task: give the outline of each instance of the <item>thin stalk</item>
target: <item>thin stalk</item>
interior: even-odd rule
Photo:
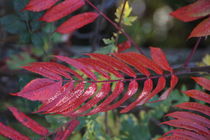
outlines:
[[[84,0],[92,7],[101,15],[110,23],[118,30],[121,32],[122,32],[122,33],[134,46],[141,54],[145,54],[144,53],[140,47],[139,49],[139,47],[131,37],[119,26],[115,23],[108,17],[99,9],[91,2],[88,0]]]
[[[197,49],[200,43],[202,38],[200,37],[199,36],[198,40],[197,40],[195,45],[194,46],[192,50],[188,56],[184,64],[183,63],[183,67],[188,67],[189,64]]]

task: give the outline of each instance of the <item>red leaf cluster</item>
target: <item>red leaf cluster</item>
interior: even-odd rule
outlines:
[[[189,5],[182,7],[175,11],[171,13],[171,15],[180,20],[185,21],[183,22],[188,22],[193,21],[204,17],[208,17],[207,18],[194,28],[189,37],[190,38],[195,37],[199,37],[206,36],[210,35],[210,17],[207,16],[210,16],[210,1],[208,0],[197,0],[197,1]]]
[[[90,57],[82,58],[75,58],[77,59],[61,56],[56,56],[57,59],[66,63],[75,68],[70,68],[54,62],[37,62],[24,67],[25,69],[39,74],[46,78],[40,78],[33,80],[26,85],[20,92],[13,94],[19,96],[32,100],[41,101],[43,104],[37,112],[45,113],[60,114],[67,116],[74,117],[88,115],[92,115],[97,113],[115,109],[115,108],[119,107],[135,94],[138,96],[136,100],[121,110],[121,114],[131,110],[135,107],[146,103],[153,97],[162,91],[163,91],[166,85],[166,79],[164,78],[164,74],[172,75],[171,76],[170,88],[163,93],[158,101],[166,99],[179,80],[174,74],[172,69],[169,64],[164,53],[159,49],[151,47],[151,53],[152,59],[140,54],[132,52],[122,53],[115,53],[108,55],[94,53],[86,54]],[[142,91],[136,92],[140,88],[138,81],[143,79],[144,84]],[[153,82],[152,78],[154,74],[158,77],[158,81],[156,88]],[[124,93],[124,82],[129,81],[127,92]],[[141,73],[143,77],[138,77],[136,73]],[[111,89],[112,83],[116,83],[112,90]],[[123,97],[118,100],[115,100],[121,96]],[[115,79],[112,79],[114,75]],[[100,80],[101,76],[103,80]],[[129,77],[131,78],[124,78]]]
[[[160,140],[176,139],[195,140],[208,140],[210,136],[210,130],[209,132],[210,126],[210,120],[206,117],[204,117],[204,115],[197,114],[193,112],[181,111],[177,111],[166,115],[175,119],[164,122],[161,124],[166,124],[172,126],[177,127],[180,129],[175,129],[168,132],[164,134],[164,137],[159,139]],[[210,108],[206,105],[194,102],[186,102],[175,106],[182,109],[185,109],[194,111],[210,116]],[[209,94],[198,90],[188,90],[182,92],[193,98],[203,101],[207,103],[210,103],[210,98]],[[210,80],[207,79],[202,77],[192,77],[197,83],[207,90],[210,90],[209,88]]]
[[[63,18],[77,10],[85,5],[85,4],[84,0],[67,0],[63,1],[57,0],[30,0],[29,2],[24,9],[25,10],[33,11],[35,12],[39,12],[45,10],[47,10],[45,14],[39,19],[42,21],[49,22],[53,22]],[[93,22],[98,16],[98,14],[94,12],[83,12],[85,13],[75,15],[68,20],[66,21],[57,28],[56,32],[58,32],[64,34],[70,33],[77,29],[78,29],[88,24]]]

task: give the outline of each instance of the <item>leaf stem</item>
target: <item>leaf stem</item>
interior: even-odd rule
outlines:
[[[196,42],[196,43],[193,48],[189,55],[188,56],[184,64],[183,63],[183,67],[186,67],[184,68],[188,67],[189,64],[197,49],[200,43],[202,38],[200,36],[197,41]]]
[[[88,0],[84,0],[92,7],[101,15],[110,23],[118,30],[121,32],[122,32],[122,33],[134,46],[141,54],[144,54],[143,50],[142,50],[132,38],[119,26],[115,23],[108,17],[99,9],[91,2]]]

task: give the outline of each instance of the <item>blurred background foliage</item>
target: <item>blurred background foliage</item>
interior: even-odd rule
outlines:
[[[66,19],[63,19],[55,23],[45,23],[38,20],[43,13],[35,13],[21,10],[29,0],[1,0],[0,3],[0,95],[0,100],[1,104],[0,109],[0,121],[9,125],[23,133],[34,138],[35,140],[40,138],[34,133],[17,122],[5,107],[12,104],[48,128],[52,131],[61,126],[69,119],[61,116],[40,115],[29,113],[35,111],[40,104],[37,102],[31,102],[24,99],[8,95],[8,93],[15,92],[19,90],[28,82],[38,76],[22,70],[20,67],[36,61],[46,61],[50,60],[50,55],[65,55],[71,57],[79,57],[83,53],[97,51],[101,53],[106,53],[108,48],[100,49],[104,46],[110,46],[108,52],[113,51],[113,47],[109,43],[101,41],[105,38],[111,38],[113,34],[116,30],[101,17],[95,22],[71,34],[65,35],[61,35],[54,32],[56,26],[62,23]],[[187,85],[180,84],[177,90],[172,93],[168,100],[158,103],[148,104],[138,107],[128,114],[119,114],[118,110],[111,111],[107,113],[102,113],[88,117],[80,117],[81,125],[75,131],[71,137],[72,140],[136,140],[140,138],[143,140],[149,140],[154,139],[170,129],[170,127],[160,126],[160,122],[164,120],[164,114],[174,110],[173,105],[189,100],[190,99],[179,92],[187,87],[193,87],[189,81]],[[199,21],[188,23],[184,23],[175,19],[170,17],[169,13],[180,7],[190,4],[194,0],[158,0],[154,1],[148,0],[128,0],[133,9],[132,16],[137,16],[137,19],[133,22],[131,26],[125,26],[125,31],[146,51],[149,46],[157,46],[166,50],[167,56],[172,64],[179,65],[180,59],[183,60],[186,55],[185,51],[193,46],[195,39],[187,40],[188,35]],[[114,21],[116,9],[124,0],[92,0],[95,4],[98,7]],[[196,60],[202,61],[199,65],[209,64],[209,54],[205,58],[204,55],[209,48],[209,40],[205,40],[201,44],[199,56]],[[74,13],[93,10],[90,6],[85,7]],[[126,39],[121,35],[119,37],[119,43]],[[6,139],[0,136],[0,140]],[[132,47],[129,51],[135,50]]]

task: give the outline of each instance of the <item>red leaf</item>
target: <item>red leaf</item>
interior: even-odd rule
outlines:
[[[170,136],[166,136],[158,139],[159,140],[192,140],[192,138],[188,136],[187,136],[174,135]]]
[[[60,0],[30,0],[29,2],[24,9],[25,10],[33,11],[37,12],[42,11],[48,9],[53,6],[53,5],[59,1]]]
[[[34,80],[33,80],[26,85],[21,91],[14,94],[12,95],[20,96],[24,98],[26,98],[30,100],[37,101],[45,101],[49,99],[55,95],[59,91],[62,86],[62,81],[58,82],[44,78],[39,78]]]
[[[164,77],[160,77],[158,80],[158,82],[156,88],[149,94],[141,101],[140,101],[138,105],[143,105],[144,104],[157,94],[165,88],[166,82],[165,78]]]
[[[140,103],[152,90],[153,88],[153,83],[151,79],[147,79],[144,83],[144,87],[143,90],[139,96],[135,101],[130,104],[125,108],[120,111],[120,113],[125,113],[129,111],[135,107],[136,107],[136,105]]]
[[[66,130],[62,130],[56,133],[56,135],[55,140],[65,140],[70,136],[73,131],[80,123],[78,120],[73,120],[67,124],[69,125],[64,129]]]
[[[171,15],[178,19],[183,21],[186,22],[192,21],[197,19],[201,18],[210,14],[210,1],[208,0],[197,0],[199,1],[195,2],[192,4],[182,7],[175,11],[171,13]]]
[[[151,60],[149,59],[145,56],[138,53],[132,52],[126,52],[128,53],[124,53],[122,54],[128,57],[132,57],[133,61],[134,59],[138,61],[138,63],[139,63],[143,66],[147,68],[152,70],[158,74],[161,74],[159,75],[163,74],[163,72],[161,68]],[[116,55],[117,57],[117,54]]]
[[[10,139],[15,140],[30,140],[30,138],[21,134],[12,128],[8,126],[7,126],[0,122],[0,135],[2,135]]]
[[[197,25],[193,30],[188,38],[197,37],[204,37],[210,35],[210,17],[207,18]]]
[[[83,95],[79,97],[81,98],[79,98],[72,103],[71,106],[67,107],[69,108],[67,109],[61,113],[66,115],[71,114],[72,111],[77,108],[90,98],[92,96],[93,96],[97,89],[97,86],[94,82],[93,85],[92,83],[90,87],[89,85],[89,88],[82,94]]]
[[[129,55],[126,55],[126,53],[116,53],[112,55],[114,55],[114,56],[128,64],[134,67],[141,73],[147,76],[150,76],[150,72],[144,67],[142,65],[140,61],[138,61],[134,58]]]
[[[91,115],[95,114],[99,112],[102,112],[104,108],[108,105],[122,93],[124,88],[123,86],[124,86],[123,82],[118,82],[116,85],[114,90],[111,95],[106,98],[102,103],[85,115]]]
[[[166,124],[172,126],[186,129],[191,130],[195,132],[199,133],[203,135],[207,135],[209,134],[209,130],[205,127],[201,125],[197,124],[199,123],[194,122],[192,123],[191,121],[185,120],[186,121],[180,120],[171,120],[169,121],[164,122],[161,124]]]
[[[30,129],[36,133],[40,135],[45,136],[48,134],[48,129],[47,129],[39,124],[35,121],[30,118],[23,113],[18,110],[14,107],[8,107],[8,108],[13,114],[18,121],[22,123],[22,124]]]
[[[100,101],[105,98],[108,94],[110,90],[110,84],[108,83],[104,83],[106,84],[103,84],[101,89],[98,93],[97,92],[95,96],[86,103],[80,108],[74,112],[73,112],[68,115],[73,116],[82,116],[85,114],[81,114],[88,110],[95,105]]]
[[[191,97],[205,102],[210,103],[210,95],[204,92],[197,90],[189,90],[185,91],[181,91]]]
[[[80,70],[90,78],[96,80],[98,79],[96,77],[87,66],[80,62],[74,59],[68,58],[70,57],[60,56],[56,56],[56,58],[69,64]]]
[[[118,53],[119,53],[130,48],[131,46],[131,42],[130,41],[126,41],[122,43],[117,45],[118,49]]]
[[[194,131],[191,131],[183,129],[173,129],[175,130],[171,130],[164,134],[165,135],[171,134],[172,132],[173,135],[184,136],[190,137],[190,139],[195,140],[206,140],[208,139],[203,136],[193,132]]]
[[[193,81],[194,80],[200,85],[204,88],[210,91],[210,80],[202,77],[192,77]]]
[[[163,51],[159,48],[150,47],[151,55],[152,58],[154,62],[158,65],[163,69],[167,71],[173,72],[173,71],[169,64],[168,63],[168,62],[165,55]]]
[[[93,22],[98,16],[98,14],[94,12],[84,12],[86,13],[79,14],[75,16],[72,17],[57,28],[56,31],[57,32],[64,34],[73,32],[73,31],[86,25]]]
[[[86,54],[88,55],[92,58],[98,60],[99,60],[105,63],[111,67],[115,68],[115,69],[120,71],[132,77],[136,77],[136,73],[127,65],[119,60],[114,58],[115,57],[112,57],[108,55],[93,53],[88,53],[90,54]]]
[[[196,123],[200,124],[205,127],[210,128],[210,120],[209,120],[206,118],[201,116],[194,113],[181,111],[175,111],[177,112],[170,113],[165,116],[169,116],[177,119],[186,119],[190,121],[191,120],[192,122],[196,122]]]
[[[48,10],[40,19],[40,20],[48,22],[52,22],[62,18],[75,11],[81,7],[85,4],[83,0],[66,0],[62,2]]]
[[[182,103],[175,106],[178,107],[179,107],[179,108],[191,110],[200,112],[209,116],[210,116],[210,107],[207,106],[199,103],[193,102],[184,102],[186,103]]]
[[[120,100],[113,104],[108,106],[104,109],[102,110],[105,111],[112,110],[118,107],[121,107],[119,106],[125,102],[125,101],[131,97],[137,92],[138,88],[138,83],[134,80],[130,82],[128,88],[128,90]]]

